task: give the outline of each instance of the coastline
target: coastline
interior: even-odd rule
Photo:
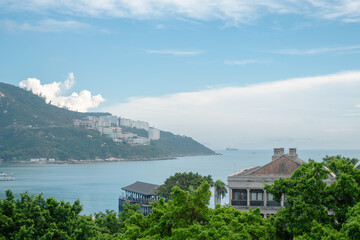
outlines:
[[[208,156],[223,155],[223,154],[215,152],[211,154],[188,154],[173,156],[164,157],[148,158],[144,157],[134,158],[117,158],[113,157],[105,159],[95,158],[97,159],[80,160],[70,159],[66,160],[42,161],[34,161],[26,160],[6,161],[0,158],[0,165],[3,164],[80,164],[84,163],[101,162],[109,162],[140,161],[148,161],[169,160],[174,160],[181,157],[202,156]]]
[[[174,160],[178,157],[165,157],[161,158],[140,158],[128,159],[118,158],[104,159],[84,160],[73,160],[75,159],[67,160],[47,161],[32,161],[34,162],[28,161],[0,161],[0,164],[83,164],[87,163],[106,162],[118,162],[139,161],[148,161],[169,160]]]
[[[206,156],[223,155],[220,153],[215,153],[213,154],[196,154],[182,155],[169,157],[147,158],[141,157],[143,158],[111,158],[103,159],[83,160],[79,160],[71,159],[67,160],[45,161],[3,161],[5,160],[0,161],[0,164],[83,164],[87,163],[106,162],[121,162],[142,161],[153,161],[170,160],[174,160],[181,157],[200,156]]]

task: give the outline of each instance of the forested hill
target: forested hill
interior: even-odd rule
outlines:
[[[48,104],[44,100],[44,99],[24,89],[0,82],[0,127],[7,127],[17,125],[18,127],[31,125],[33,126],[37,125],[42,127],[49,126],[68,126],[73,125],[73,119],[79,119],[88,115],[111,115],[108,113],[82,113],[71,111]]]
[[[214,154],[214,152],[190,138],[176,135],[166,132],[161,132],[162,136],[160,140],[154,141],[148,146],[132,146],[125,144],[116,145],[112,140],[100,135],[98,131],[78,128],[73,127],[73,120],[82,118],[91,115],[111,115],[108,113],[82,113],[71,111],[48,104],[40,97],[35,95],[30,92],[14,86],[0,82],[0,160],[7,161],[29,160],[31,158],[53,158],[59,160],[77,159],[78,160],[88,160],[112,158],[139,159],[173,157],[191,155],[207,155]]]

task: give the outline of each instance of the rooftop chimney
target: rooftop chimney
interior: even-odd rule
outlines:
[[[288,156],[293,159],[296,160],[298,156],[296,152],[296,148],[289,148],[289,152]]]
[[[275,159],[276,159],[282,156],[283,154],[284,156],[284,148],[274,148],[274,155],[272,157],[273,162]]]

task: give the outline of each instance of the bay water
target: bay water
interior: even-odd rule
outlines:
[[[212,175],[214,181],[219,179],[226,183],[228,175],[245,168],[264,165],[271,161],[273,150],[241,150],[237,151],[216,151],[222,155],[181,157],[173,160],[141,161],[105,162],[100,162],[77,164],[0,164],[0,172],[14,173],[15,181],[0,181],[0,198],[5,198],[5,190],[11,189],[17,198],[22,193],[27,191],[31,194],[39,195],[41,192],[45,198],[50,197],[60,200],[73,202],[79,198],[83,208],[82,214],[88,215],[100,211],[104,212],[106,209],[118,211],[118,199],[122,192],[121,188],[137,181],[141,181],[156,184],[162,184],[165,179],[177,172],[197,172],[202,175]],[[360,159],[360,150],[298,150],[298,154],[300,158],[306,161],[310,158],[320,162],[325,155],[341,155],[347,157]],[[222,199],[222,203],[229,203],[228,196]],[[211,199],[210,206],[213,207],[213,199]]]

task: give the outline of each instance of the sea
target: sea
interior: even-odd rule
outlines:
[[[5,198],[5,191],[10,188],[17,198],[21,193],[26,192],[36,195],[42,193],[45,198],[52,197],[58,200],[68,201],[72,203],[79,199],[83,207],[82,214],[88,215],[109,210],[118,211],[118,199],[124,192],[120,189],[137,181],[141,181],[160,185],[170,176],[177,172],[196,172],[202,175],[211,175],[214,181],[219,179],[226,183],[228,176],[242,169],[254,166],[260,166],[270,162],[273,154],[273,150],[242,150],[234,151],[218,150],[219,155],[182,157],[171,160],[137,161],[107,162],[100,162],[77,164],[0,164],[0,172],[12,173],[16,181],[0,181],[0,198]],[[341,155],[345,157],[356,158],[360,159],[360,150],[304,150],[298,149],[297,153],[301,159],[305,160],[312,159],[316,161],[321,161],[326,156]],[[228,204],[229,199],[227,196],[222,200],[222,204]],[[215,207],[211,198],[209,207]]]

